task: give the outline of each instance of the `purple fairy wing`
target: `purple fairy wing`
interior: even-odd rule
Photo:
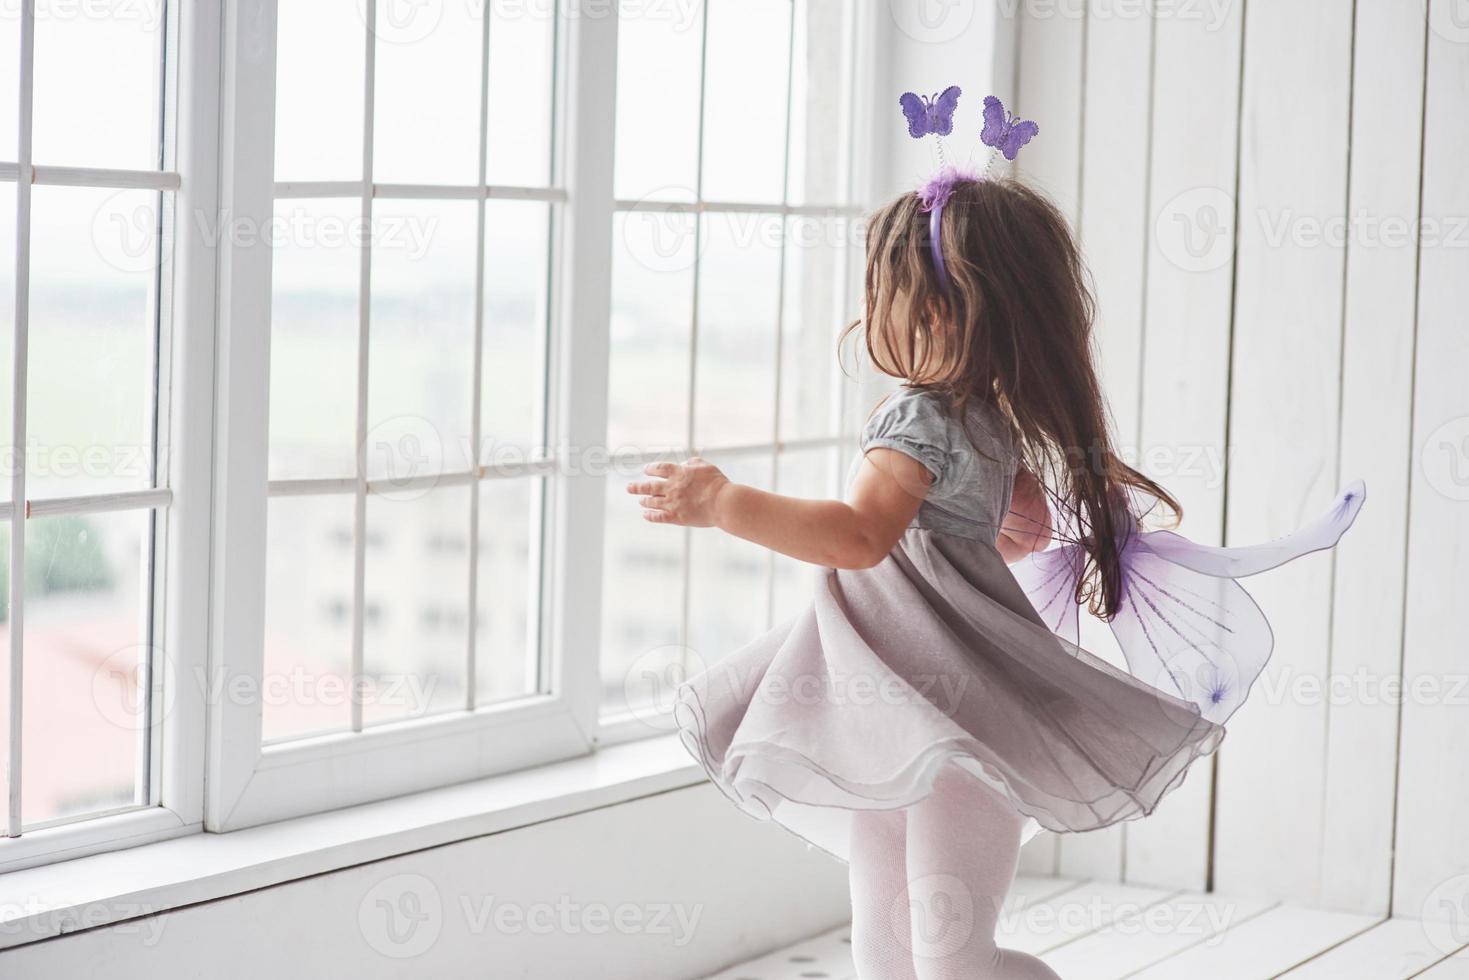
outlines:
[[[930,108],[930,128],[932,132],[940,136],[946,136],[951,134],[953,129],[953,118],[961,92],[960,86],[951,86],[946,89],[935,99]]]
[[[1038,134],[1038,126],[1035,122],[1028,120],[1017,120],[1007,124],[1006,129],[997,146],[1007,160],[1013,161],[1021,148]]]
[[[1262,544],[1243,547],[1215,547],[1198,545],[1175,533],[1164,531],[1151,532],[1141,536],[1146,549],[1174,563],[1206,575],[1236,578],[1257,574],[1309,553],[1333,547],[1353,523],[1366,498],[1365,483],[1359,479],[1342,491],[1328,511],[1311,523],[1290,534]]]
[[[1241,706],[1273,650],[1273,636],[1266,618],[1249,594],[1233,579],[1210,576],[1175,564],[1143,548],[1128,548],[1124,556],[1124,592],[1121,606],[1110,624],[1133,675],[1146,683],[1197,705],[1204,719],[1221,724]]]
[[[983,111],[984,125],[981,135],[981,140],[986,146],[997,147],[1007,129],[1007,116],[1001,100],[991,94],[985,98]]]
[[[916,139],[927,135],[929,128],[928,111],[922,98],[914,93],[905,91],[900,97],[899,104],[908,123],[908,129],[910,136]]]
[[[1084,553],[1079,545],[1065,545],[1029,555],[1010,565],[1010,570],[1046,627],[1054,633],[1079,645],[1079,605],[1076,600],[1076,592],[1083,566]]]

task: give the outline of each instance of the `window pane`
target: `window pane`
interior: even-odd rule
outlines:
[[[478,181],[480,134],[479,102],[483,30],[482,3],[404,3],[400,0],[377,0],[375,87],[374,176],[375,182],[473,184]]]
[[[710,529],[693,530],[690,537],[687,645],[703,661],[710,664],[755,638],[769,623],[772,552],[757,545]],[[768,455],[721,458],[717,454],[710,457],[733,481],[767,489],[771,486],[771,460]]]
[[[784,183],[784,167],[791,0],[709,0],[709,26],[707,48],[702,199],[714,201],[781,202]],[[752,62],[759,63],[759,70],[752,70]]]
[[[852,105],[851,19],[855,6],[846,0],[795,0],[794,70],[792,74],[790,163],[788,184],[789,200],[794,204],[849,202],[848,180]]]
[[[626,483],[641,476],[640,465],[613,469],[608,475],[602,607],[602,674],[604,699],[612,711],[641,709],[651,700],[664,698],[671,692],[648,685],[648,679],[663,677],[668,667],[682,664],[683,559],[686,530],[644,522],[636,498],[625,492]]]
[[[277,89],[275,151],[275,180],[356,180],[362,177],[363,150],[364,70],[365,25],[362,14],[364,0],[287,0],[279,4],[277,36]]]
[[[699,287],[699,312],[695,382],[695,444],[701,448],[772,442],[774,438],[776,330],[780,288],[781,218],[774,216],[743,214],[711,214],[703,217],[704,240]]]
[[[151,485],[151,414],[154,397],[155,295],[157,252],[158,193],[149,191],[39,186],[33,188],[31,239],[31,282],[28,381],[28,483],[32,497],[66,496],[137,489]]]
[[[533,577],[532,548],[539,549],[539,525],[537,515],[543,483],[537,479],[489,479],[480,481],[476,640],[476,703],[484,704],[534,693],[538,678],[533,644],[534,618],[538,613],[539,587]]]
[[[539,186],[549,184],[553,114],[553,82],[556,5],[550,0],[527,4],[524,0],[493,0],[491,5],[487,150],[487,180],[492,184]]]
[[[530,449],[542,446],[541,423],[548,297],[550,205],[538,202],[491,201],[486,204],[486,252],[481,399],[481,461],[487,463],[520,461]]]
[[[17,157],[19,78],[19,24],[20,8],[18,4],[0,4],[0,160],[14,162]]]
[[[812,499],[836,499],[842,495],[837,481],[841,451],[835,447],[782,453],[778,457],[776,491],[784,495]],[[772,621],[779,621],[799,613],[812,602],[819,567],[782,555],[774,555],[774,586],[772,590]]]
[[[340,200],[281,200],[276,202],[272,290],[270,417],[270,478],[277,479],[354,476],[355,470],[358,318],[362,203],[356,199]]]
[[[13,420],[12,402],[13,392],[13,356],[15,297],[14,287],[16,230],[15,225],[15,189],[13,184],[0,184],[0,501],[9,501],[11,494],[10,482],[14,465],[12,432]]]
[[[389,496],[372,495],[368,498],[364,622],[365,724],[375,724],[455,710],[464,706],[468,638],[469,486],[447,486],[426,492],[398,491]]]
[[[268,502],[263,709],[263,739],[271,741],[349,729],[351,718],[349,678],[351,661],[354,555],[354,496],[347,494],[315,497],[274,497]]]
[[[615,194],[620,199],[695,200],[697,183],[700,68],[703,0],[685,4],[649,3],[644,0],[620,0],[619,7],[615,166]]]
[[[614,450],[634,448],[645,451],[686,445],[688,436],[689,361],[697,223],[694,215],[651,211],[620,214],[615,219],[609,379],[609,446]]]
[[[147,679],[147,566],[152,523],[150,511],[35,518],[26,522],[25,680],[23,714],[23,824],[32,825],[133,804],[143,794],[143,759],[148,723],[142,689]],[[8,598],[8,570],[1,583]]]
[[[855,279],[846,275],[844,266],[852,253],[847,241],[856,235],[856,219],[816,216],[793,216],[787,219],[781,385],[781,439],[786,440],[826,437],[840,433],[840,402],[846,382],[837,353],[840,336],[853,314],[852,293],[859,287]]]
[[[124,4],[79,3],[68,0],[39,0],[36,11],[33,160],[39,164],[137,169],[158,169],[161,143],[159,117],[163,27],[163,0],[137,0]]]
[[[477,220],[476,204],[470,201],[414,201],[380,200],[374,204],[367,464],[368,477],[402,480],[444,471],[465,471],[469,466],[474,305]]]

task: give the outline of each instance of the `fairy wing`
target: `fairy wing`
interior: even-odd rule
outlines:
[[[961,92],[960,86],[949,86],[934,101],[930,109],[930,125],[931,131],[940,136],[946,136],[951,134],[953,129],[953,119]]]
[[[1142,533],[1128,543],[1122,554],[1123,599],[1111,627],[1127,660],[1129,671],[1144,681],[1196,704],[1207,721],[1222,722],[1241,706],[1272,653],[1274,638],[1263,612],[1236,579],[1262,572],[1304,555],[1334,546],[1354,521],[1365,499],[1365,485],[1360,480],[1348,486],[1324,515],[1291,534],[1260,545],[1230,548],[1198,545],[1171,531]]]
[[[1007,114],[1000,99],[991,95],[985,98],[983,111],[984,125],[981,134],[981,141],[987,146],[998,147],[1000,141],[1005,134],[1007,126]]]
[[[1262,544],[1242,547],[1216,547],[1199,545],[1179,535],[1164,530],[1143,535],[1149,550],[1170,561],[1203,574],[1234,578],[1246,577],[1266,571],[1305,554],[1333,547],[1354,522],[1366,498],[1365,483],[1359,479],[1344,489],[1330,508],[1314,521],[1292,533]]]
[[[1122,597],[1110,625],[1133,676],[1155,687],[1197,705],[1203,718],[1221,724],[1241,706],[1272,653],[1273,637],[1266,617],[1250,595],[1235,579],[1263,572],[1298,557],[1334,546],[1354,521],[1365,499],[1365,485],[1360,480],[1348,486],[1324,515],[1295,532],[1265,544],[1231,548],[1198,545],[1173,532],[1156,531],[1131,536],[1121,554]],[[1079,608],[1074,596],[1085,556],[1079,543],[1063,536],[1067,543],[1021,560],[1010,567],[1048,628],[1067,639],[1077,637]]]
[[[1080,546],[1068,544],[1032,554],[1012,564],[1010,570],[1046,627],[1059,636],[1079,644],[1079,605],[1076,599],[1076,590],[1082,573],[1084,554]]]
[[[1140,545],[1129,549],[1124,558],[1125,589],[1120,607],[1110,625],[1126,659],[1129,672],[1150,685],[1197,705],[1203,718],[1221,724],[1241,706],[1273,650],[1273,637],[1267,620],[1248,592],[1232,579],[1211,576],[1177,565]]]
[[[899,103],[908,124],[908,129],[910,136],[916,139],[925,136],[929,130],[929,124],[928,111],[921,97],[911,92],[905,92],[900,97]]]

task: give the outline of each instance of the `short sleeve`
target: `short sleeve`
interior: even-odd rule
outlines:
[[[904,388],[894,393],[878,407],[864,428],[860,445],[863,452],[878,448],[891,449],[913,458],[925,467],[933,477],[932,491],[937,491],[950,467],[952,452],[952,423],[943,404],[933,396],[920,391]]]

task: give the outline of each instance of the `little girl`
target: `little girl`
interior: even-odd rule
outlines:
[[[846,501],[796,499],[733,483],[703,459],[648,465],[649,479],[629,484],[649,522],[718,529],[824,568],[812,606],[681,687],[676,716],[686,742],[717,785],[746,812],[778,822],[850,863],[854,958],[862,980],[962,980],[1057,977],[1039,958],[997,948],[995,930],[1023,841],[1035,827],[1083,832],[1149,814],[1199,755],[1212,751],[1270,649],[1269,629],[1235,579],[1335,542],[1354,516],[1363,492],[1355,486],[1318,525],[1256,549],[1201,548],[1168,531],[1142,533],[1139,521],[1151,505],[1180,509],[1162,488],[1121,461],[1112,442],[1091,353],[1092,307],[1081,259],[1063,216],[1043,196],[1014,181],[948,174],[940,220],[931,193],[905,194],[876,213],[869,225],[864,332],[871,363],[903,384],[874,410],[864,427]],[[1075,646],[1076,609],[1082,603],[1113,624],[1129,664],[1125,671]]]

